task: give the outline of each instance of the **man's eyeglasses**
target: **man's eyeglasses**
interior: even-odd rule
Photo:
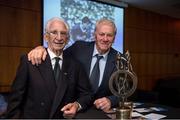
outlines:
[[[67,32],[63,31],[53,31],[49,32],[46,32],[53,37],[57,37],[58,35],[59,33],[61,37],[67,37],[68,33],[67,35]]]

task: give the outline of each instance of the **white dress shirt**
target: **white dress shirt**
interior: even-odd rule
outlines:
[[[60,58],[59,62],[60,66],[60,69],[62,69],[62,63],[63,59],[62,55],[63,57],[62,53],[60,56],[56,56],[48,47],[47,50],[49,54],[52,66],[53,70],[54,69],[55,63],[56,62],[55,57],[59,57]]]
[[[97,59],[96,54],[101,55],[99,56],[103,56],[102,60],[101,58],[99,62],[100,72],[100,77],[98,86],[100,86],[102,81],[105,68],[105,66],[106,64],[109,51],[104,54],[99,54],[99,53],[96,48],[96,45],[94,45],[94,48],[91,62],[90,72],[89,76],[89,78],[92,72],[92,70],[95,64]]]

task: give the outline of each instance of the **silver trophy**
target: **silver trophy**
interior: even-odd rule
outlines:
[[[119,53],[117,54],[116,59],[116,63],[117,71],[116,71],[111,75],[109,83],[109,87],[112,93],[120,99],[119,106],[120,107],[116,108],[116,118],[119,119],[131,119],[132,110],[133,108],[133,104],[132,102],[128,102],[127,99],[130,96],[134,93],[137,87],[137,77],[132,68],[132,66],[130,62],[130,55],[128,51],[125,54],[125,56],[121,56],[121,54]]]

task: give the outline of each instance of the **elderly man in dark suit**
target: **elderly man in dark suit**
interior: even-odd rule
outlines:
[[[111,47],[115,39],[117,29],[113,21],[106,19],[102,19],[98,21],[97,22],[95,28],[94,34],[95,40],[94,42],[88,42],[78,41],[72,45],[72,46],[65,50],[67,52],[71,54],[79,61],[81,62],[85,69],[85,70],[91,81],[91,76],[93,72],[93,67],[94,67],[97,60],[97,56],[102,56],[100,60],[99,61],[100,74],[99,79],[93,82],[91,82],[92,87],[96,89],[92,91],[94,92],[94,104],[96,108],[101,109],[106,112],[107,111],[111,108],[117,106],[118,104],[118,98],[112,94],[109,88],[109,80],[111,76],[112,73],[116,70],[116,66],[115,63],[117,51]],[[28,55],[29,60],[34,64],[40,64],[42,59],[44,60],[47,53],[43,47],[39,46],[30,52]],[[98,81],[97,83],[98,88],[94,87],[94,82],[95,82]]]
[[[67,43],[69,36],[69,28],[67,24],[60,18],[52,18],[47,22],[45,32],[44,38],[48,43],[47,56],[44,62],[38,66],[32,65],[28,60],[27,56],[22,56],[20,64],[18,69],[17,74],[12,87],[12,93],[10,97],[7,111],[6,116],[8,118],[66,118],[70,118],[74,117],[79,110],[83,110],[87,108],[91,103],[91,99],[90,85],[87,77],[84,71],[79,62],[75,61],[67,52],[63,52],[63,49]]]

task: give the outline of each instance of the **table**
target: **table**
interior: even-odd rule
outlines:
[[[141,105],[136,107],[139,108],[148,108],[146,109],[154,107],[157,108],[161,108],[165,110],[157,111],[153,110],[155,111],[152,110],[151,112],[145,113],[141,113],[144,115],[151,113],[155,113],[164,115],[167,116],[163,119],[176,119],[180,118],[180,108],[175,108],[163,105],[157,104],[148,103],[144,103]]]
[[[144,103],[140,105],[135,107],[136,108],[148,108],[146,109],[153,107],[162,108],[165,110],[159,111],[153,111],[144,113],[140,113],[144,115],[151,113],[155,113],[165,115],[167,116],[163,119],[176,119],[180,118],[180,108],[175,108],[162,105],[156,104],[146,103]],[[98,110],[94,107],[91,108],[87,110],[88,111],[82,112],[77,114],[76,119],[115,119],[115,114],[107,114],[104,112],[100,110]],[[136,118],[137,120],[137,117]]]
[[[76,117],[74,118],[79,119],[109,119],[111,118],[107,116],[106,113],[105,113],[101,110],[99,110],[94,107],[93,107],[89,109],[84,112],[82,112],[78,113]]]

